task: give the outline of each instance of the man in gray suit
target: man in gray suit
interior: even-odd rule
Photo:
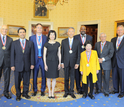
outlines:
[[[11,44],[13,40],[11,39],[13,38],[11,38],[6,35],[7,33],[7,27],[8,26],[4,25],[1,27],[0,42],[0,78],[1,80],[2,71],[3,69],[4,81],[4,92],[3,92],[5,97],[8,99],[12,98],[11,97],[9,94],[9,90],[10,78],[10,54]]]
[[[105,33],[101,33],[99,37],[101,41],[96,43],[95,46],[95,48],[94,48],[97,52],[98,53],[99,61],[101,69],[97,75],[98,79],[98,81],[96,83],[96,90],[95,94],[97,94],[101,92],[102,86],[102,71],[104,72],[103,81],[103,92],[106,97],[110,96],[109,95],[109,80],[111,68],[111,59],[113,55],[114,51],[114,48],[112,43],[107,41],[106,40],[106,35]]]

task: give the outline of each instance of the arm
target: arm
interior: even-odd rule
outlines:
[[[64,68],[64,57],[63,59],[64,55],[64,50],[63,46],[63,42],[62,40],[61,47],[61,61],[62,65],[61,63],[62,68]]]
[[[14,63],[15,60],[15,56],[14,58],[15,54],[14,43],[15,42],[12,42],[11,49],[11,70],[14,71],[15,71],[15,61]]]
[[[97,51],[96,54],[96,68],[97,66],[96,70],[98,71],[95,72],[99,73],[100,67],[99,61],[98,58]]]
[[[30,69],[34,69],[34,64],[35,66],[34,61],[35,63],[34,59],[35,55],[34,57],[34,46],[32,41],[31,44],[31,65]]]
[[[58,54],[59,62],[58,69],[62,68],[61,67],[61,58],[60,47],[58,49]]]
[[[47,72],[48,68],[46,62],[46,57],[47,49],[48,48],[44,47],[43,59],[44,61],[45,69]]]
[[[83,74],[83,65],[82,67],[83,62],[82,58],[82,54],[81,53],[80,64],[80,70],[79,70],[81,74],[82,76]]]

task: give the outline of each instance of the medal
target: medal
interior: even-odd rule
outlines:
[[[88,67],[91,65],[87,64],[87,68]]]
[[[69,50],[69,53],[72,54],[74,52],[71,50]]]
[[[121,41],[119,44],[118,41],[118,37],[117,40],[117,47],[116,47],[118,51],[119,45],[120,47]]]
[[[82,47],[83,48],[85,48],[83,44]]]
[[[24,49],[22,52],[24,53]]]
[[[4,51],[6,49],[5,44],[6,46],[7,35],[5,40],[4,44],[1,36],[2,35],[0,35],[3,47],[2,48]]]
[[[7,48],[4,46],[1,48],[4,50]]]
[[[38,45],[38,49],[41,49],[41,46]]]
[[[102,54],[103,47],[105,46],[106,42],[104,44],[104,46],[103,46],[100,44],[101,52]]]
[[[87,61],[87,67],[91,66],[90,65],[89,63],[91,56],[91,54],[92,50],[88,56],[87,52],[86,51]]]

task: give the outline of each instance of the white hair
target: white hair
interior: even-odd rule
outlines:
[[[101,34],[100,32],[99,38],[103,33],[106,37],[106,34],[102,32]]]
[[[119,27],[123,27],[124,30],[124,26],[122,25],[118,25],[117,28]]]

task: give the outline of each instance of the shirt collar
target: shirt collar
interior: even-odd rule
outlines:
[[[106,42],[106,40],[103,44],[103,46]],[[101,44],[102,45],[102,41]]]
[[[3,37],[2,33],[1,35],[0,33],[1,37],[2,39]],[[5,37],[6,39],[6,34]]]
[[[38,34],[35,35],[38,37]],[[39,35],[42,36],[42,35],[43,34]]]
[[[124,36],[124,35],[120,37],[117,38],[120,39],[122,40],[122,39]]]
[[[24,40],[24,44],[26,39],[22,39],[20,37],[20,42],[22,42],[22,40]]]
[[[70,38],[68,37],[68,38],[70,42],[70,39],[74,40],[72,39],[74,38]]]

